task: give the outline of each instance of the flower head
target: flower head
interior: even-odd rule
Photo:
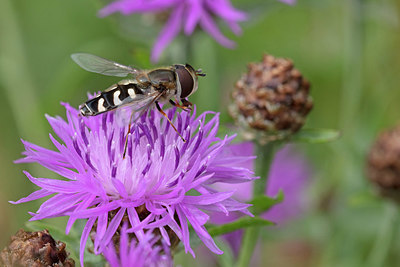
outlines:
[[[104,256],[109,263],[111,267],[173,267],[171,256],[168,247],[163,240],[161,245],[163,246],[157,245],[158,238],[149,231],[144,234],[139,240],[133,239],[129,241],[129,234],[127,231],[127,226],[125,223],[122,228],[119,243],[119,251],[117,252],[112,241],[103,252]]]
[[[204,211],[221,212],[227,214],[231,211],[239,211],[246,214],[251,214],[246,210],[249,205],[240,203],[232,199],[233,191],[218,192],[209,186],[214,183],[240,183],[254,179],[252,171],[236,166],[248,157],[229,156],[225,154],[225,149],[234,136],[221,139],[216,136],[219,121],[217,113],[206,123],[206,115],[212,112],[204,113],[197,117],[195,113],[191,114],[170,109],[167,114],[187,141],[183,142],[164,117],[159,112],[151,111],[148,117],[146,113],[136,121],[129,134],[126,158],[122,157],[127,126],[122,126],[113,112],[93,117],[81,117],[77,110],[65,104],[67,111],[67,122],[59,117],[46,116],[50,124],[62,143],[50,134],[50,138],[56,148],[54,151],[23,141],[25,147],[24,158],[16,162],[36,162],[62,176],[64,179],[35,178],[26,171],[27,178],[42,189],[14,203],[21,203],[53,195],[41,205],[36,213],[31,213],[33,220],[63,216],[69,217],[66,229],[67,234],[77,219],[87,219],[81,238],[80,258],[82,262],[85,245],[90,232],[94,229],[94,253],[101,253],[110,242],[123,220],[127,220],[131,228],[127,231],[139,238],[147,231],[155,229],[170,247],[176,238],[183,243],[186,252],[194,254],[190,246],[188,221],[200,238],[211,251],[218,254],[223,253],[216,245],[204,226],[210,217]]]
[[[302,155],[295,150],[292,145],[288,145],[277,152],[271,166],[266,189],[265,194],[270,197],[275,197],[281,189],[284,194],[284,198],[283,202],[276,205],[266,212],[261,215],[265,219],[269,220],[281,225],[298,216],[304,211],[306,204],[305,193],[305,189],[307,185],[307,181],[311,174],[311,169],[309,165]],[[232,155],[237,155],[248,156],[254,154],[254,145],[250,142],[244,142],[230,147]],[[253,182],[249,182],[241,185],[235,193],[233,197],[240,201],[249,201],[252,197]],[[224,236],[236,254],[240,251],[242,231],[235,231]],[[233,213],[228,216],[222,216],[219,214],[214,214],[211,218],[212,222],[218,224],[224,224],[235,220],[241,215]],[[253,169],[254,161],[250,159],[240,164],[244,168]],[[219,190],[229,190],[231,185],[222,184],[217,186]]]
[[[115,12],[119,12],[125,15],[136,13],[157,13],[165,11],[171,12],[169,18],[161,33],[158,37],[156,43],[153,48],[151,60],[156,62],[165,48],[179,33],[182,29],[186,35],[191,35],[198,25],[206,32],[212,36],[217,42],[226,47],[233,48],[236,44],[224,36],[220,31],[213,17],[219,17],[226,23],[233,33],[237,35],[241,34],[241,29],[238,22],[246,20],[247,17],[245,13],[233,7],[229,0],[116,0],[102,9],[99,13],[102,17],[107,16]]]
[[[311,174],[311,167],[300,153],[291,145],[287,145],[278,151],[272,163],[268,177],[267,185],[265,189],[265,195],[272,197],[276,197],[281,189],[284,194],[284,201],[274,206],[268,211],[261,216],[278,224],[282,224],[301,213],[305,206],[304,191],[307,185],[307,181]],[[236,155],[247,156],[248,160],[240,164],[240,166],[247,169],[253,169],[254,161],[250,157],[254,152],[254,144],[249,141],[229,146],[231,155]],[[248,182],[240,186],[233,196],[236,199],[240,201],[250,201],[252,197],[253,182]],[[222,184],[218,184],[218,189],[228,190],[233,188],[233,185]]]

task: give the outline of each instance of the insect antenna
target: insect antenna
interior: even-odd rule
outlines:
[[[206,76],[206,74],[202,72],[204,71],[201,69],[199,69],[195,71],[195,73],[197,76],[201,76],[202,77]]]

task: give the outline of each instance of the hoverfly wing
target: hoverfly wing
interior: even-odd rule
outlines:
[[[90,72],[98,73],[104,75],[110,76],[125,77],[129,74],[135,76],[142,71],[141,70],[120,64],[116,62],[99,57],[91,54],[83,53],[76,53],[71,55],[71,57],[74,61],[76,63],[82,68]]]
[[[147,111],[148,111],[155,101],[159,99],[160,95],[158,92],[153,92],[146,95],[137,96],[137,99],[126,99],[121,105],[121,107],[115,110],[118,125],[123,126],[128,125],[130,121],[132,123],[138,119]],[[129,117],[133,116],[133,120]]]

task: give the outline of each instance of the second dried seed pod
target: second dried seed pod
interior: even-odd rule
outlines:
[[[400,200],[400,125],[385,131],[380,134],[371,147],[367,160],[367,175],[370,181],[377,186],[381,194],[392,199]]]
[[[313,106],[312,98],[309,94],[310,84],[294,66],[291,60],[280,58],[276,58],[270,55],[265,54],[262,61],[258,63],[249,63],[247,71],[236,84],[232,95],[234,102],[230,108],[230,112],[240,126],[248,129],[247,133],[253,133],[253,135],[260,132],[272,139],[280,139],[296,132],[302,127],[305,122],[307,115]]]

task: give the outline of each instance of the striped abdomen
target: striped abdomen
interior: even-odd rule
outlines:
[[[127,80],[128,81],[122,81],[119,83],[112,86],[92,99],[87,101],[79,107],[80,113],[84,116],[94,116],[117,108],[134,100],[138,95],[142,95],[144,94],[143,90],[138,87],[137,84],[131,81]]]

